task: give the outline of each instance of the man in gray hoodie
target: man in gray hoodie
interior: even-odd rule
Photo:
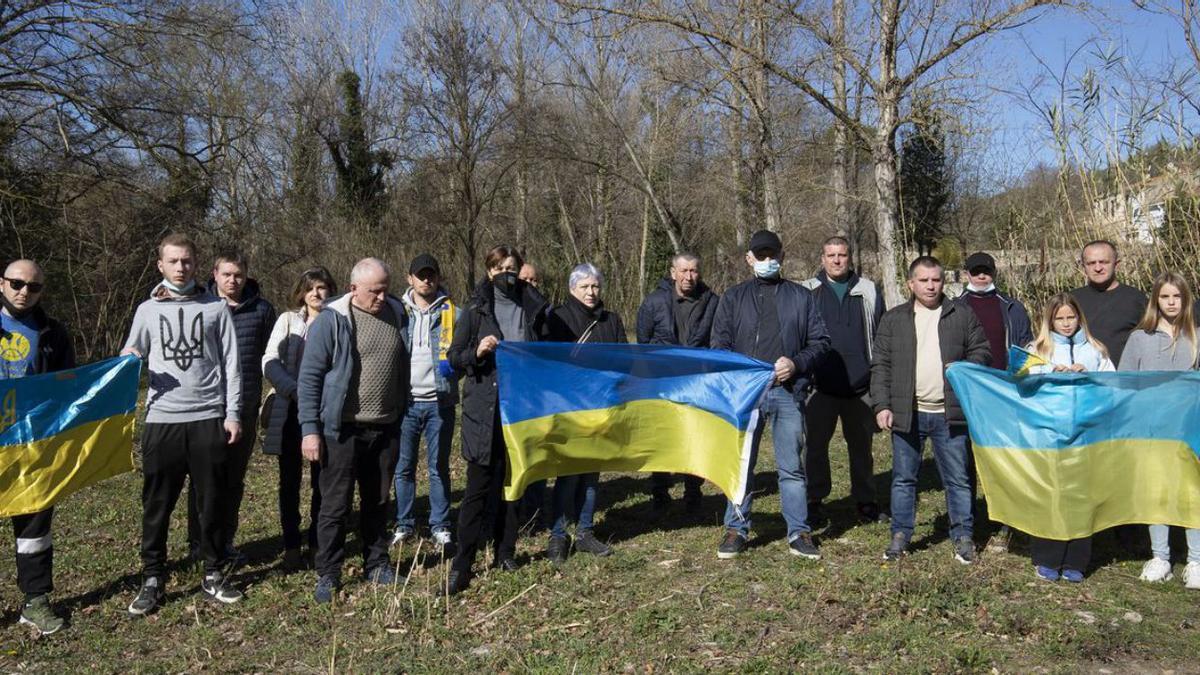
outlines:
[[[243,596],[223,575],[225,524],[222,489],[226,483],[229,446],[238,442],[244,431],[240,426],[241,394],[240,364],[232,318],[224,301],[208,294],[195,283],[196,245],[184,234],[171,234],[161,241],[157,266],[164,278],[137,310],[122,354],[134,354],[148,361],[149,382],[146,422],[141,444],[143,483],[142,588],[127,610],[137,616],[152,612],[163,600],[170,516],[187,478],[195,484],[200,521],[200,551],[205,571],[201,590],[219,603],[235,603]]]
[[[430,529],[434,544],[443,549],[451,543],[449,459],[454,432],[455,410],[458,400],[457,377],[445,356],[460,312],[442,287],[438,261],[431,254],[420,254],[410,263],[408,276],[409,290],[401,297],[408,316],[406,333],[411,365],[408,392],[408,407],[401,424],[398,462],[395,477],[397,523],[392,545],[412,539],[416,531],[416,520],[413,512],[416,488],[416,469],[421,437],[425,437],[429,481]]]

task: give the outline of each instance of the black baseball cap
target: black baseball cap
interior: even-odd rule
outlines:
[[[436,274],[440,275],[440,268],[437,260],[430,254],[424,253],[415,257],[412,261],[409,267],[409,274],[414,275],[419,272],[426,269],[430,269]]]
[[[761,249],[770,249],[777,252],[782,252],[782,243],[778,236],[773,232],[768,230],[759,230],[752,235],[749,244],[749,250],[752,252]]]
[[[996,268],[994,258],[990,255],[981,251],[972,254],[968,256],[964,264],[964,269],[969,273],[974,270],[980,268],[986,269],[992,276],[996,276]]]

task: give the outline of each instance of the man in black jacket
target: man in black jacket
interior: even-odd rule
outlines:
[[[42,269],[32,260],[17,260],[8,265],[0,282],[2,301],[0,308],[0,379],[10,379],[75,368],[75,357],[70,337],[63,325],[49,317],[39,304],[45,285]],[[25,597],[20,616],[20,623],[31,625],[44,635],[56,632],[64,626],[64,620],[56,614],[50,605],[48,595],[53,589],[52,565],[53,551],[51,528],[53,507],[43,511],[12,518],[16,550],[17,583]]]
[[[782,514],[787,525],[789,549],[792,554],[818,560],[819,553],[807,521],[806,477],[802,459],[804,432],[803,404],[812,375],[830,347],[830,339],[810,292],[799,284],[782,279],[781,268],[784,255],[782,243],[775,233],[763,229],[752,236],[745,261],[754,270],[755,278],[729,288],[719,303],[711,338],[711,347],[734,351],[775,365],[775,378],[761,405],[760,414],[771,418]],[[726,531],[718,550],[718,558],[732,559],[744,550],[749,537],[753,487],[748,482],[746,496],[740,505],[728,503],[725,516]],[[754,431],[748,480],[752,481],[762,430],[761,426]]]
[[[229,448],[228,481],[223,498],[227,507],[225,531],[226,535],[225,551],[231,566],[236,567],[244,562],[244,556],[233,546],[238,527],[240,507],[244,495],[245,475],[258,436],[257,425],[262,394],[262,358],[277,316],[274,308],[261,294],[257,280],[248,277],[249,267],[247,258],[239,251],[227,250],[217,254],[208,288],[209,294],[224,299],[232,314],[241,368],[242,405],[241,420],[242,435],[238,442]],[[194,558],[198,558],[200,530],[195,488],[189,484],[188,501],[189,540]]]
[[[871,376],[871,395],[879,429],[892,432],[893,472],[891,492],[892,538],[884,559],[893,560],[905,555],[914,530],[917,480],[925,439],[932,441],[934,458],[943,483],[956,561],[969,565],[974,560],[973,529],[965,416],[943,372],[955,360],[986,365],[991,357],[987,336],[973,311],[947,300],[943,294],[943,271],[939,260],[930,256],[920,256],[910,264],[908,286],[914,299],[885,313],[877,330]]]
[[[815,389],[807,404],[807,440],[805,466],[808,479],[809,522],[816,527],[822,520],[822,501],[832,492],[828,448],[839,418],[849,457],[851,494],[856,502],[859,518],[865,522],[880,520],[881,512],[875,497],[872,446],[875,423],[869,396],[870,368],[875,330],[884,312],[883,298],[873,282],[858,275],[851,265],[849,240],[835,235],[822,244],[821,272],[802,284],[812,292],[831,339],[832,349],[815,374]]]
[[[639,309],[637,317],[637,343],[642,344],[670,344],[708,349],[719,297],[701,280],[700,258],[691,252],[680,252],[672,258],[669,278],[662,279],[657,288],[647,296]],[[670,502],[669,492],[674,477],[671,473],[657,472],[652,475],[652,504],[658,510],[666,509]],[[700,506],[702,478],[688,475],[684,477],[684,505],[689,512],[695,512]]]

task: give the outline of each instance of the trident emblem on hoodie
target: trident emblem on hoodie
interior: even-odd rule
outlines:
[[[185,328],[185,313],[183,308],[178,308],[178,335],[175,334],[170,321],[166,316],[159,316],[160,341],[163,359],[174,364],[182,371],[187,371],[196,359],[204,358],[203,349],[203,313],[198,313],[192,318],[190,341]]]

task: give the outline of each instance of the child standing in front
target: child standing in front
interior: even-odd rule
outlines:
[[[1119,371],[1179,371],[1196,369],[1198,358],[1197,333],[1193,318],[1193,297],[1187,284],[1180,274],[1167,271],[1156,279],[1146,312],[1136,329],[1131,333],[1120,361]],[[1172,578],[1168,537],[1169,525],[1159,524],[1149,526],[1153,558],[1145,563],[1140,578],[1150,582],[1163,582]],[[1183,574],[1185,586],[1190,589],[1200,589],[1200,529],[1187,529],[1188,561]]]
[[[1051,297],[1043,313],[1037,338],[1028,348],[1048,361],[1049,365],[1038,366],[1031,369],[1031,373],[1065,372],[1072,373],[1113,371],[1114,367],[1103,344],[1090,335],[1085,317],[1073,296],[1063,293]],[[1082,582],[1091,554],[1091,537],[1068,540],[1056,540],[1030,536],[1031,557],[1038,577],[1051,581],[1061,578],[1074,583]]]

